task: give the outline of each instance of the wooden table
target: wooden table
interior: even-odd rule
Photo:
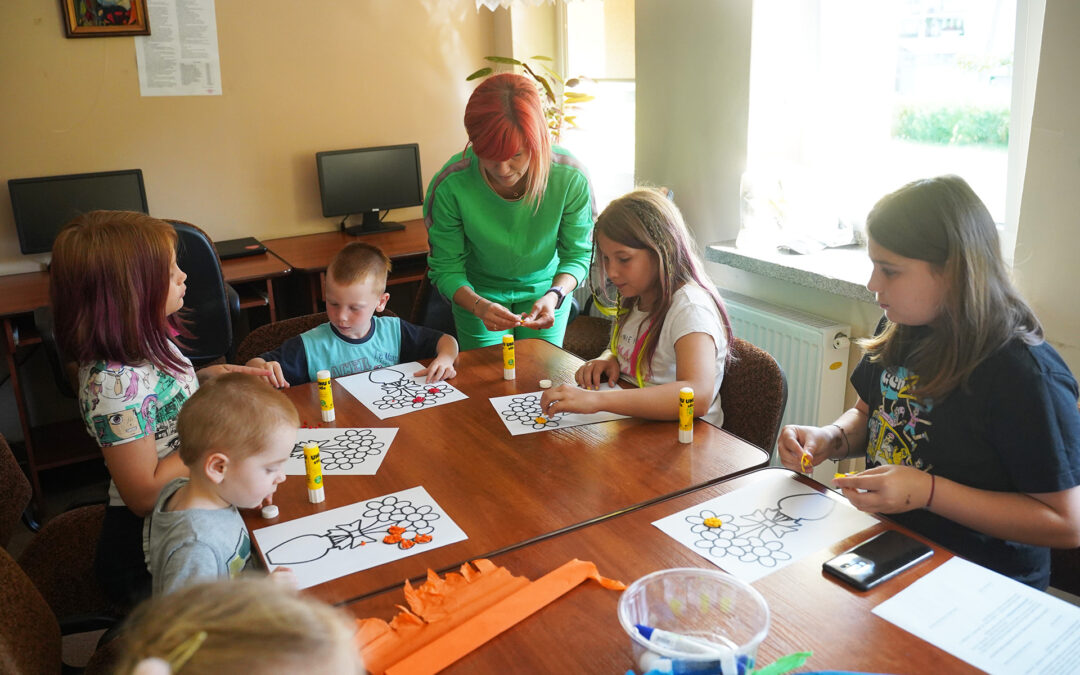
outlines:
[[[277,312],[272,280],[287,275],[292,271],[291,266],[273,253],[267,252],[262,254],[230,259],[221,261],[222,274],[226,282],[236,287],[240,284],[265,284],[265,295],[261,290],[256,294],[244,293],[242,288],[237,288],[241,299],[241,309],[267,305],[271,322],[277,321]]]
[[[758,667],[796,651],[814,651],[804,669],[821,670],[831,669],[889,673],[978,673],[977,669],[871,613],[871,609],[952,557],[949,552],[927,541],[935,550],[933,558],[869,591],[858,592],[824,574],[821,563],[887,528],[905,529],[883,522],[826,548],[752,583],[770,605],[770,629],[758,652]],[[446,673],[551,672],[625,673],[629,667],[641,672],[634,660],[631,642],[616,617],[619,594],[588,581],[446,669]],[[843,501],[839,496],[813,481],[778,467],[756,471],[493,557],[491,562],[533,580],[574,558],[596,562],[600,574],[627,583],[659,569],[679,567],[718,569],[711,563],[652,526],[652,522],[741,487],[782,474]],[[400,588],[345,605],[354,616],[390,619],[404,599]]]
[[[270,251],[285,261],[296,271],[307,275],[312,311],[318,311],[318,302],[322,296],[321,289],[323,274],[336,253],[349,243],[356,241],[367,242],[381,249],[392,262],[393,269],[388,281],[388,286],[424,280],[427,273],[426,258],[429,251],[426,226],[421,218],[404,222],[404,230],[353,236],[340,230],[321,233],[266,240],[262,242]],[[411,319],[416,317],[421,293],[417,293],[417,300],[413,306]]]
[[[326,476],[326,502],[316,505],[308,503],[304,477],[292,476],[279,486],[274,501],[281,508],[278,523],[420,485],[465,532],[469,539],[318,585],[310,592],[333,603],[358,598],[400,585],[407,577],[420,578],[429,569],[455,568],[468,559],[492,555],[764,465],[769,457],[764,451],[702,421],[696,421],[693,444],[677,443],[677,423],[629,419],[511,437],[488,398],[537,390],[541,378],[568,383],[583,361],[543,340],[529,339],[516,342],[516,381],[503,381],[501,345],[461,353],[457,376],[451,383],[471,398],[381,421],[335,382],[333,386],[337,427],[400,427],[376,476]],[[319,420],[317,393],[311,384],[285,390],[305,421]],[[254,511],[244,515],[250,529],[268,524]]]

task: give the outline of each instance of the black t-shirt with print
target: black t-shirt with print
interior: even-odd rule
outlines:
[[[1080,484],[1080,413],[1077,408],[1078,384],[1057,352],[1047,343],[1031,346],[1016,338],[981,363],[972,374],[968,386],[958,388],[941,401],[916,401],[906,392],[915,376],[901,366],[891,373],[864,357],[850,377],[854,388],[870,410],[866,455],[867,467],[888,464],[907,465],[982,490],[1029,493],[1047,493],[1065,490]],[[1049,549],[994,538],[922,509],[889,517],[968,559],[1042,590],[1048,585],[1050,568]]]

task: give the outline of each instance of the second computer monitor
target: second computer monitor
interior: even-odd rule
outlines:
[[[418,143],[398,145],[318,152],[316,158],[322,208],[324,217],[363,215],[363,223],[345,229],[352,235],[403,228],[400,224],[380,222],[379,211],[422,205],[423,193]]]

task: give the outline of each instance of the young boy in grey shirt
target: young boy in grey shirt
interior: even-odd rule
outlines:
[[[299,418],[290,400],[256,376],[231,372],[208,381],[183,405],[177,422],[181,458],[190,471],[190,478],[177,478],[165,486],[144,525],[143,545],[155,595],[165,594],[197,581],[238,575],[248,564],[252,545],[237,507],[254,509],[270,497],[285,477],[284,465],[295,445]],[[285,570],[282,578],[292,576]]]

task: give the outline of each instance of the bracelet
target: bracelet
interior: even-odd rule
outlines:
[[[934,474],[930,474],[931,480],[931,487],[929,495],[928,500],[924,508],[926,509],[930,509],[932,502],[933,497],[936,484],[936,478]]]
[[[474,316],[478,316],[476,313],[477,306],[479,302],[483,299],[483,297],[478,295],[470,312],[474,314]]]
[[[840,430],[844,441],[844,454],[843,458],[846,458],[850,453],[850,444],[845,430],[839,424],[833,423],[828,426],[834,426]]]

